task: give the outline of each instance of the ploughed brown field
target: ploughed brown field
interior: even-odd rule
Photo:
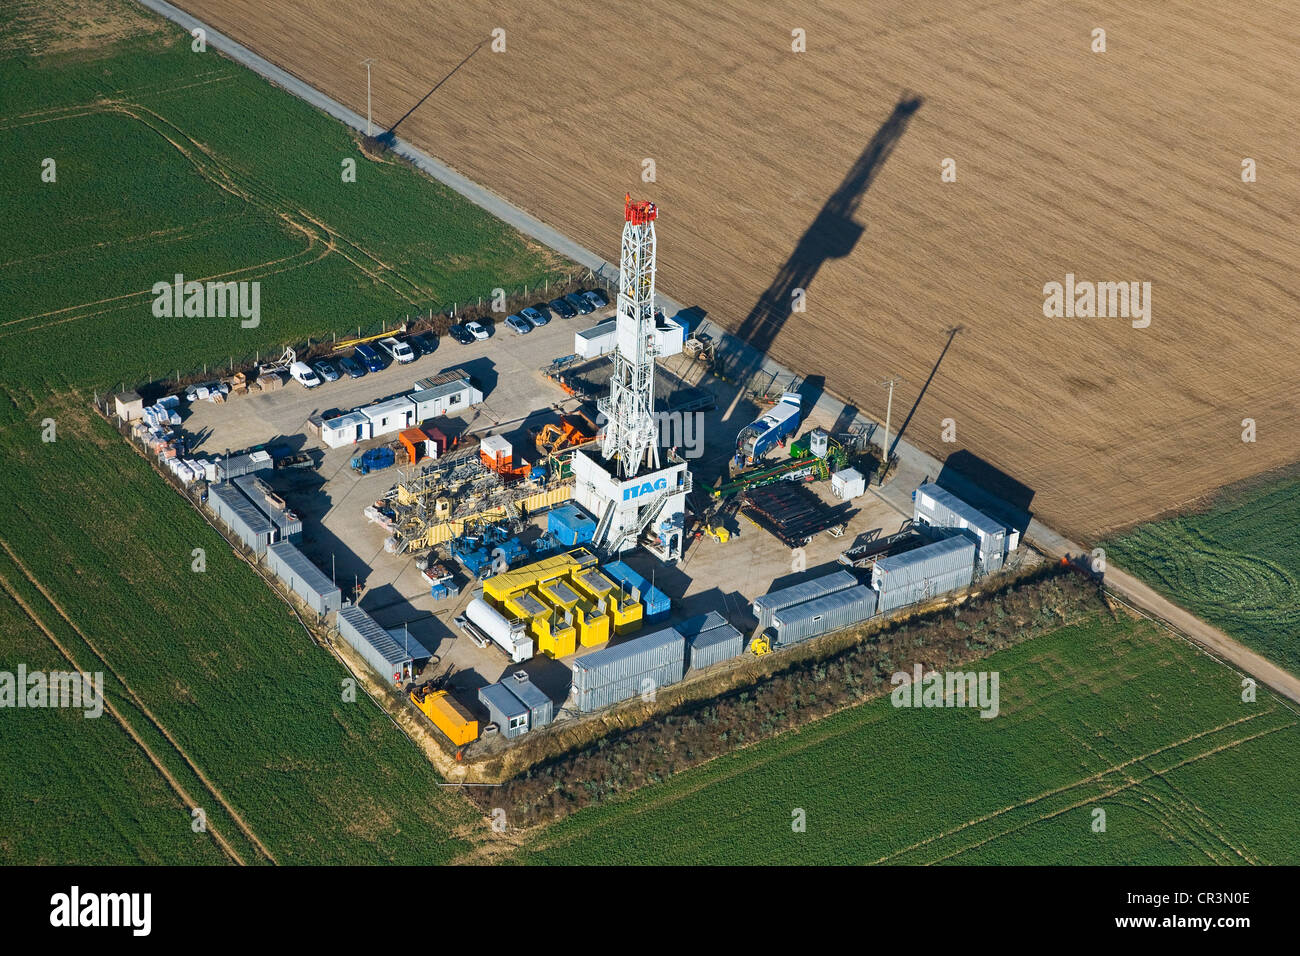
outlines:
[[[1300,71],[1300,8],[1293,3],[1115,2],[771,2],[576,0],[432,3],[421,0],[179,0],[180,5],[360,112],[366,111],[364,57],[375,56],[375,121],[418,145],[609,258],[617,255],[624,191],[659,202],[659,288],[733,330],[742,329],[783,361],[880,418],[887,377],[901,378],[893,420],[902,421],[958,328],[904,435],[938,456],[966,447],[1034,489],[1033,511],[1061,530],[1086,539],[1184,504],[1216,487],[1291,460],[1300,452],[1297,267],[1300,212]],[[1045,318],[1043,286],[1069,273],[1082,282],[1151,282],[1151,324],[1138,330],[1125,318]],[[789,315],[789,293],[806,288],[806,311]],[[943,159],[956,160],[957,182],[940,182]],[[1243,158],[1258,162],[1258,181],[1242,182]],[[1107,52],[1090,51],[1095,27],[1106,29]],[[807,53],[791,52],[795,28],[806,30]],[[924,99],[910,115],[894,107],[909,94]],[[1241,441],[1245,418],[1256,421],[1258,442]],[[941,422],[955,421],[957,444],[943,443]],[[493,29],[505,29],[506,52],[490,49]],[[654,159],[657,182],[642,182],[644,159]]]

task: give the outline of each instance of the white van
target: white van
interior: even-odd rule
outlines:
[[[304,362],[300,361],[296,361],[290,366],[289,370],[291,377],[307,388],[313,388],[321,385],[321,381],[317,374]]]
[[[391,355],[396,362],[403,364],[415,361],[417,356],[408,344],[393,337],[388,337],[380,340],[378,344]]]

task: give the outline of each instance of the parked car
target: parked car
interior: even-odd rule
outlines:
[[[338,370],[334,367],[332,363],[324,359],[319,359],[311,364],[312,370],[325,382],[332,382],[337,381],[340,377]]]
[[[533,327],[532,323],[518,314],[510,314],[505,320],[505,324],[518,334],[526,334],[532,331]]]
[[[543,302],[539,302],[529,307],[541,314],[544,318],[548,320],[552,318],[552,310],[548,304]]]
[[[535,328],[539,328],[549,323],[549,318],[531,307],[526,307],[521,309],[519,315],[525,319]]]
[[[433,354],[437,347],[438,341],[437,336],[433,333],[429,332],[425,332],[410,336],[407,341],[413,349],[420,355],[429,355]]]
[[[594,289],[582,292],[581,296],[593,305],[594,308],[599,309],[606,308],[609,304],[609,300],[601,290]]]
[[[351,356],[343,356],[339,361],[339,366],[344,373],[350,378],[356,379],[362,377],[366,374],[366,370],[364,366]]]
[[[368,371],[373,372],[381,371],[388,366],[382,353],[372,345],[368,343],[361,343],[354,348],[354,355],[356,359],[363,363]]]
[[[575,317],[579,312],[563,298],[558,298],[549,302],[549,307],[557,313],[564,319],[570,319]]]
[[[471,321],[464,324],[466,331],[476,340],[485,340],[489,338],[490,334],[489,330],[484,324],[477,321]]]
[[[570,305],[578,314],[587,315],[593,313],[594,309],[590,302],[575,293],[570,293],[563,297],[564,301]]]
[[[463,345],[472,343],[475,340],[473,335],[467,330],[463,324],[454,324],[448,329],[448,334],[459,343]]]
[[[379,340],[378,345],[400,364],[405,364],[416,361],[417,356],[413,349],[406,343],[401,341],[395,337],[390,336]]]
[[[306,362],[296,361],[290,365],[289,370],[291,377],[307,388],[313,388],[321,385],[321,380]]]

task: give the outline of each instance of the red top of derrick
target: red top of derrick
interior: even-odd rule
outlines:
[[[625,220],[634,224],[642,225],[657,219],[657,209],[655,203],[648,201],[633,201],[629,194],[625,194]]]

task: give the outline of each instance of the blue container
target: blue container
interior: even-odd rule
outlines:
[[[639,590],[641,602],[643,606],[643,621],[650,623],[664,620],[670,615],[671,609],[669,598],[661,591],[622,561],[616,561],[603,566],[603,571],[614,583],[622,585],[624,594],[630,594],[633,589]]]
[[[547,532],[554,535],[564,547],[575,547],[593,542],[597,521],[577,505],[571,503],[556,508],[550,511],[547,518]]]

